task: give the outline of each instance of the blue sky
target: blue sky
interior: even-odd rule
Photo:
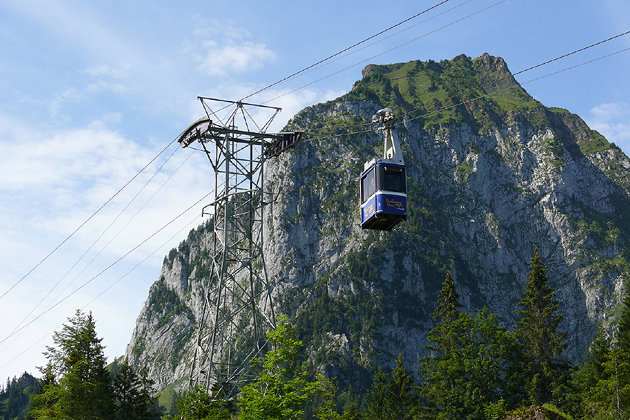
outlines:
[[[172,146],[43,263],[37,265],[204,111],[195,97],[200,95],[237,100],[433,6],[439,1],[264,1],[199,2],[127,1],[91,2],[64,0],[0,0],[0,251],[0,317],[0,380],[27,371],[35,374],[45,360],[41,354],[52,341],[50,334],[79,308],[93,312],[110,360],[123,353],[151,284],[158,278],[163,256],[186,237],[187,231],[201,222],[199,205],[152,237],[155,232],[210,191],[210,168],[201,155]],[[356,52],[269,89],[247,100],[284,108],[271,130],[279,131],[292,115],[305,106],[335,98],[349,90],[367,64],[450,59],[462,53],[474,58],[486,52],[504,58],[513,73],[630,30],[630,6],[627,1],[450,0],[443,5],[361,46]],[[630,34],[517,77],[526,90],[545,105],[567,108],[630,154],[630,52],[624,52],[534,82],[530,80],[630,47]],[[27,326],[16,334],[12,333],[22,320]]]

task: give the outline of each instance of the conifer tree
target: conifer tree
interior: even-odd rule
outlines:
[[[595,384],[588,389],[583,400],[583,405],[586,413],[594,418],[604,418],[623,419],[630,418],[630,294],[630,290],[626,289],[626,293],[622,301],[622,310],[618,322],[614,341],[612,345],[600,346],[597,356],[596,377],[598,382],[590,381]]]
[[[147,378],[145,373],[138,375],[129,364],[126,358],[119,365],[118,372],[114,379],[113,390],[115,401],[114,409],[116,420],[160,420],[162,412],[156,398],[151,396],[151,388],[154,382]]]
[[[459,357],[456,351],[456,344],[459,334],[455,331],[456,321],[462,316],[458,309],[463,306],[459,301],[459,295],[450,272],[448,272],[437,300],[433,317],[439,324],[428,333],[428,341],[433,344],[425,347],[429,352],[429,356],[421,359],[420,370],[424,380],[421,390],[423,396],[430,401],[431,407],[426,408],[437,418],[443,418],[447,419],[456,418],[461,415],[462,405],[458,396],[461,384],[459,382],[462,377],[459,363],[455,360]]]
[[[430,404],[425,409],[428,419],[485,419],[484,406],[498,403],[503,396],[501,381],[505,375],[507,364],[507,354],[515,345],[513,334],[498,325],[497,318],[484,307],[475,318],[466,313],[461,313],[456,309],[462,306],[452,278],[449,273],[444,282],[434,317],[440,321],[436,327],[430,331],[428,337],[432,345],[425,347],[431,354],[421,360],[420,370],[424,380],[420,391]]]
[[[630,284],[626,284],[626,288],[624,296],[621,303],[622,307],[622,310],[617,324],[616,341],[617,346],[623,354],[630,358]]]
[[[366,420],[378,420],[386,418],[389,416],[387,402],[387,381],[388,379],[386,374],[380,367],[374,376],[374,379],[366,397],[367,403],[367,408],[364,416]]]
[[[64,325],[60,331],[53,334],[54,347],[47,347],[47,352],[44,353],[48,360],[47,365],[39,370],[44,374],[42,392],[33,397],[33,407],[30,414],[33,419],[48,419],[53,418],[87,420],[99,420],[112,418],[113,397],[102,344],[96,333],[94,320],[91,313],[87,315],[78,310],[73,318],[68,319],[69,323]]]
[[[536,247],[531,263],[531,270],[528,274],[529,278],[525,284],[524,296],[519,302],[517,306],[523,309],[516,311],[520,318],[517,325],[516,333],[522,352],[518,372],[518,380],[530,404],[540,405],[552,401],[554,397],[554,392],[559,391],[562,384],[566,363],[561,357],[565,344],[566,334],[557,330],[563,317],[557,313],[559,306],[554,289],[549,286],[545,267],[540,253]]]
[[[402,355],[396,359],[396,366],[392,371],[390,377],[380,369],[376,373],[374,381],[368,393],[367,400],[368,405],[364,418],[367,420],[403,420],[412,418],[417,405],[418,399],[413,387],[414,380],[411,374],[409,374],[403,364]]]
[[[343,413],[341,417],[341,420],[363,420],[363,418],[360,412],[359,411],[357,404],[353,402],[351,402]]]
[[[596,390],[601,380],[606,380],[605,365],[610,356],[611,346],[609,339],[606,337],[604,329],[600,326],[597,333],[587,351],[585,362],[573,374],[571,380],[571,391],[567,396],[567,404],[570,412],[581,417],[585,417],[596,414],[599,410],[593,398],[597,391]]]
[[[215,399],[216,393],[209,394],[203,387],[198,385],[187,393],[182,399],[177,402],[178,414],[164,416],[166,420],[229,420],[233,418],[233,414],[228,407],[227,401]]]

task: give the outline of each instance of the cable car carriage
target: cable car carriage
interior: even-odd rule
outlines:
[[[384,123],[382,130],[385,135],[384,155],[383,159],[374,159],[365,163],[360,179],[361,223],[362,229],[389,230],[407,218],[406,169],[399,142],[393,126],[394,119],[392,109],[386,108],[377,112],[373,119],[373,123]]]

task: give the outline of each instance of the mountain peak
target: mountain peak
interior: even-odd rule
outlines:
[[[299,330],[310,362],[345,384],[359,384],[375,366],[388,365],[400,353],[408,367],[415,369],[433,321],[434,304],[447,271],[452,273],[467,311],[474,312],[487,305],[508,327],[515,324],[514,306],[520,300],[534,247],[538,247],[546,265],[550,285],[556,288],[570,344],[566,354],[575,360],[581,357],[600,322],[610,328],[625,278],[630,276],[630,159],[567,110],[545,107],[520,87],[503,59],[486,54],[475,59],[462,54],[451,60],[368,65],[349,93],[329,102],[308,107],[293,117],[286,130],[304,130],[304,139],[292,149],[267,162],[265,184],[275,199],[265,207],[264,259],[278,313],[287,314]],[[213,233],[211,222],[194,231],[168,258],[140,316],[126,355],[134,365],[142,364],[161,388],[185,377],[195,346],[195,326],[202,318],[203,293],[217,287],[208,277]],[[364,163],[383,153],[383,137],[369,126],[373,114],[383,107],[392,108],[399,119],[396,127],[407,166],[408,220],[390,232],[364,231],[359,226],[358,181]]]

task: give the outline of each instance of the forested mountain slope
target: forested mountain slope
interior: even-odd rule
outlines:
[[[299,329],[310,361],[345,384],[358,382],[379,365],[391,365],[399,353],[414,371],[423,352],[436,298],[447,271],[451,271],[467,310],[474,312],[486,305],[511,328],[535,246],[539,248],[547,267],[551,286],[557,288],[564,329],[568,334],[567,357],[579,360],[599,324],[611,325],[625,280],[630,276],[630,159],[570,111],[543,106],[518,85],[502,59],[486,54],[474,60],[462,55],[452,60],[367,66],[349,93],[335,100],[303,109],[288,123],[286,130],[304,130],[304,139],[294,148],[267,162],[266,183],[276,199],[265,209],[265,262],[274,286],[274,299],[278,312],[288,314]],[[212,227],[211,220],[195,230],[166,257],[160,279],[152,286],[126,353],[133,364],[145,367],[160,388],[187,376],[192,355],[195,321],[201,317],[201,287],[208,278]],[[359,225],[358,180],[364,162],[382,155],[382,138],[368,124],[375,112],[388,106],[402,119],[397,128],[408,170],[408,220],[390,232],[362,231]]]

